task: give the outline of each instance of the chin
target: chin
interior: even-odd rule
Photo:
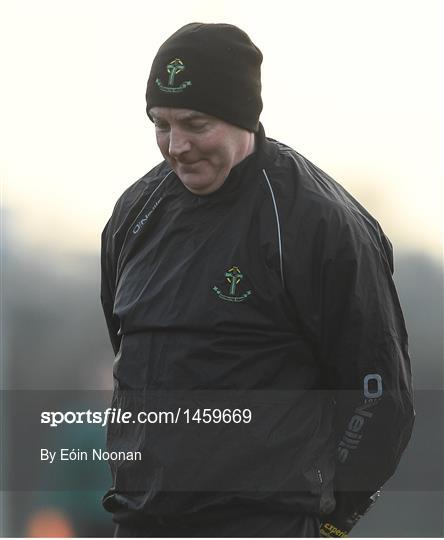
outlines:
[[[179,176],[181,181],[185,187],[192,191],[201,192],[201,191],[205,192],[206,190],[211,188],[211,182],[203,178],[199,175],[187,174],[183,174]]]

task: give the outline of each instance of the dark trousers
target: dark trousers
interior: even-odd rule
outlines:
[[[144,525],[117,525],[114,537],[143,537],[147,538],[158,537],[183,537],[187,538],[198,537],[223,537],[227,538],[236,537],[273,537],[277,538],[302,537],[319,537],[319,520],[318,516],[299,514],[292,514],[284,512],[264,512],[260,514],[254,513],[226,519],[223,515],[217,517],[213,515],[209,521],[205,518],[185,521],[173,520],[164,521],[160,519],[152,519]]]

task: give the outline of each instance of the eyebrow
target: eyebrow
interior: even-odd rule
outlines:
[[[190,113],[185,113],[183,116],[179,117],[179,120],[190,120],[207,118],[208,116],[203,113],[197,112],[194,112]]]

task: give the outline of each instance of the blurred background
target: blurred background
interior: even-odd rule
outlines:
[[[261,119],[268,135],[289,144],[339,181],[377,218],[395,246],[395,278],[407,323],[417,396],[417,427],[397,473],[373,511],[353,530],[353,536],[443,536],[443,262],[442,258],[443,208],[443,37],[443,13],[441,0],[298,0],[262,3],[246,0],[167,2],[96,0],[0,0],[0,47],[1,69],[0,107],[1,247],[1,389],[28,390],[111,390],[113,357],[99,302],[99,236],[121,192],[160,160],[151,124],[145,114],[144,93],[151,62],[160,44],[179,27],[191,21],[234,23],[244,29],[263,52],[263,113]],[[100,499],[110,480],[104,469],[102,492],[1,492],[0,497],[0,534],[4,536],[112,536],[110,517],[101,508]],[[4,420],[1,429],[3,447],[8,436]],[[9,466],[3,461],[1,475]]]

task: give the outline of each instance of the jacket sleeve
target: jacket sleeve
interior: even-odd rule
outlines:
[[[102,233],[101,242],[101,301],[109,334],[114,353],[117,354],[120,346],[121,337],[118,332],[120,325],[117,317],[113,313],[115,294],[115,274],[113,262],[113,249],[112,240],[110,232],[110,220],[106,225]]]
[[[335,507],[322,509],[325,513],[321,530],[321,536],[345,536],[375,500],[381,486],[391,477],[410,438],[414,417],[407,333],[398,298],[392,278],[393,264],[391,245],[377,224],[369,228],[358,222],[344,227],[330,239],[328,255],[322,262],[320,277],[320,357],[325,387],[333,393],[335,406],[334,433],[336,453],[335,477],[333,482]]]

